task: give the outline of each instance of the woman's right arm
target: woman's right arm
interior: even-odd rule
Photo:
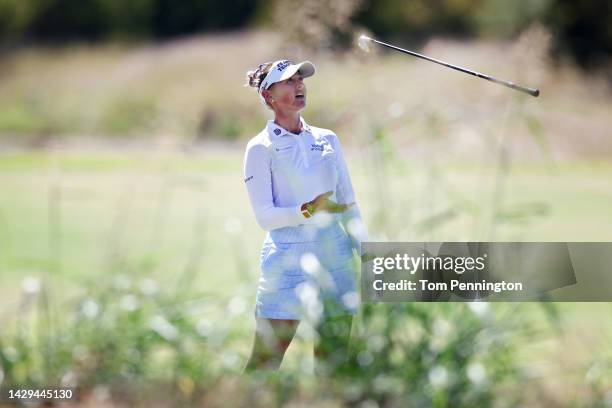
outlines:
[[[272,192],[272,183],[270,162],[271,160],[270,153],[267,147],[258,143],[249,143],[245,152],[244,165],[244,178],[248,193],[251,205],[258,223],[264,230],[270,230],[283,227],[292,226],[296,226],[303,223],[306,218],[301,211],[301,205],[286,207],[275,207]]]

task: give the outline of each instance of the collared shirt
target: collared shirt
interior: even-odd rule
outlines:
[[[336,214],[353,240],[362,241],[366,235],[350,178],[338,137],[331,130],[310,126],[301,117],[301,130],[299,134],[292,133],[274,123],[272,120],[268,121],[266,128],[248,142],[244,159],[244,179],[253,211],[260,226],[268,231],[280,228],[329,222],[330,214],[322,212],[306,219],[301,212],[301,205],[328,191],[332,191],[331,200],[341,204],[356,203],[342,214]]]

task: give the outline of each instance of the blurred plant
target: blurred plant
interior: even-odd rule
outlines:
[[[400,158],[395,147],[389,137],[387,129],[375,121],[371,126],[369,144],[371,148],[369,162],[373,170],[369,172],[374,189],[373,193],[377,199],[372,201],[375,205],[369,228],[381,234],[391,241],[397,238],[401,230],[404,226],[399,223],[392,222],[398,217],[408,222],[411,218],[410,207],[399,197],[391,197],[388,183],[382,182],[374,182],[374,180],[388,180],[392,173],[403,177],[407,175],[405,164]]]
[[[105,108],[102,115],[99,126],[109,135],[129,135],[135,132],[144,132],[152,130],[153,119],[157,113],[156,110],[156,99],[150,96],[140,95],[135,92],[130,93],[126,93],[112,99]]]
[[[303,1],[295,0],[276,1],[274,7],[273,28],[283,35],[283,52],[288,52],[296,56],[301,56],[324,50],[336,50],[350,48],[354,35],[354,29],[351,17],[359,10],[362,0],[309,0]]]
[[[401,304],[365,304],[362,309],[361,323],[352,341],[352,350],[348,364],[330,368],[332,374],[331,381],[344,400],[354,405],[371,400],[382,406],[491,406],[494,400],[515,407],[520,401],[521,395],[512,393],[513,387],[520,382],[523,374],[515,359],[519,344],[529,332],[529,321],[513,312],[515,307],[507,307],[500,304],[493,306],[487,303],[446,304],[405,303]]]
[[[197,137],[201,140],[209,138],[220,138],[224,140],[231,141],[235,140],[244,133],[242,117],[247,115],[238,115],[236,111],[240,109],[229,109],[221,112],[221,109],[213,109],[204,110],[199,127],[197,130]]]
[[[199,269],[204,230],[203,211],[199,212],[193,224],[193,247],[183,272],[176,278],[176,285],[163,285],[149,276],[156,265],[156,258],[151,255],[134,263],[126,257],[122,236],[129,214],[130,188],[121,197],[110,233],[107,274],[79,279],[77,293],[64,293],[66,281],[62,271],[64,253],[62,245],[65,220],[62,215],[64,185],[58,169],[48,188],[47,218],[49,251],[47,269],[42,278],[28,277],[22,283],[22,297],[17,314],[2,322],[0,337],[0,385],[13,387],[59,386],[76,387],[80,399],[100,393],[147,406],[146,402],[159,397],[169,405],[186,406],[199,398],[223,373],[237,373],[240,369],[240,360],[231,345],[239,337],[229,331],[225,323],[211,324],[226,310],[233,316],[244,312],[244,305],[234,299],[226,306],[215,296],[198,293],[189,287]],[[178,182],[170,179],[160,190],[160,199],[149,252],[155,253],[165,232],[163,220]],[[200,179],[181,181],[189,188],[201,191]],[[159,388],[168,390],[165,395],[158,395]]]
[[[542,21],[545,14],[551,8],[552,0],[525,0],[515,1],[510,3],[502,0],[488,0],[483,2],[476,8],[472,18],[473,24],[481,35],[488,36],[511,38],[519,34],[530,25],[537,21]]]
[[[598,356],[598,358],[593,360],[591,365],[586,371],[584,381],[590,392],[586,399],[588,402],[589,406],[598,407],[608,407],[612,405],[612,359],[610,355],[605,356]]]
[[[598,67],[609,68],[612,57],[612,33],[609,27],[612,23],[612,5],[606,1],[594,1],[576,2],[569,0],[553,0],[546,14],[545,21],[555,34],[554,43],[554,53],[557,57],[569,53],[580,66],[588,69]]]
[[[201,30],[214,30],[239,27],[247,23],[255,11],[257,0],[240,0],[229,3],[222,0],[185,0],[178,6],[174,2],[167,0],[139,0],[127,4],[118,0],[94,0],[75,2],[68,0],[49,0],[45,1],[25,0],[1,0],[0,5],[0,43],[7,40],[35,39],[44,41],[55,40],[93,40],[113,38],[139,38],[151,36],[163,38],[191,33]]]
[[[194,312],[188,302],[160,288],[154,280],[146,278],[135,281],[121,275],[103,282],[98,279],[90,284],[83,294],[64,304],[62,311],[63,320],[54,331],[43,331],[36,329],[41,323],[40,318],[15,322],[15,327],[5,326],[0,347],[0,363],[4,376],[3,384],[10,386],[58,385],[75,387],[84,392],[100,386],[106,386],[113,390],[129,385],[131,394],[163,382],[175,389],[179,399],[191,400],[212,384],[220,372],[239,370],[237,357],[227,351],[227,342],[221,347],[222,340],[226,335],[223,328],[217,327],[211,331],[206,317]],[[39,353],[43,348],[48,362]]]
[[[515,313],[515,307],[499,304],[474,303],[469,305],[459,304],[365,304],[362,309],[362,325],[353,339],[353,351],[348,365],[331,368],[335,389],[344,389],[342,397],[354,405],[370,403],[374,406],[490,406],[514,406],[521,403],[521,394],[516,392],[516,384],[521,382],[525,374],[516,362],[519,345],[530,341],[535,332],[528,318]],[[441,163],[451,156],[443,154],[454,123],[457,119],[440,108],[422,109],[422,140],[411,144],[414,149],[421,148],[425,159],[417,162],[422,168],[412,167],[412,172],[406,171],[408,163],[390,136],[392,125],[380,126],[377,115],[371,115],[369,119],[372,124],[367,141],[370,158],[369,185],[375,186],[376,207],[369,225],[373,234],[387,240],[399,239],[429,240],[448,235],[448,224],[465,216],[484,226],[483,234],[476,228],[471,232],[462,231],[460,240],[494,240],[500,226],[522,225],[549,212],[547,202],[507,204],[505,193],[513,158],[507,144],[510,123],[524,125],[544,155],[548,153],[547,139],[537,119],[525,105],[525,98],[516,97],[511,102],[498,127],[493,148],[497,153],[487,165],[492,165],[498,174],[490,187],[491,195],[482,195],[469,198],[454,189]],[[540,65],[546,53],[546,34],[536,27],[524,34],[515,49],[516,54],[531,52],[531,64]],[[543,304],[542,311],[556,330],[561,330],[555,304]],[[419,200],[406,201],[405,190],[399,187],[400,194],[393,194],[393,187],[386,181],[400,179]],[[536,49],[525,50],[525,43],[537,42]],[[351,378],[344,388],[339,378]],[[487,212],[494,214],[489,219]],[[373,108],[365,112],[376,112]]]
[[[360,13],[356,17],[356,21],[372,30],[376,34],[383,37],[401,37],[405,43],[413,44],[420,42],[432,35],[439,34],[468,35],[474,32],[471,20],[474,10],[480,9],[487,0],[461,0],[439,1],[416,0],[407,2],[406,1],[388,0],[376,1],[370,0],[365,2]]]

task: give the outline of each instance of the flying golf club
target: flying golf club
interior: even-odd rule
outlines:
[[[358,40],[359,47],[365,51],[369,51],[369,43],[372,42],[400,52],[420,58],[441,65],[487,80],[530,95],[536,97],[541,93],[538,89],[534,89],[521,86],[509,81],[502,80],[458,66],[436,59],[411,51],[368,37],[369,36],[361,35]]]

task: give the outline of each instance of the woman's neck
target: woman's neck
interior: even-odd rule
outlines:
[[[299,134],[301,130],[301,124],[300,117],[299,113],[295,113],[288,115],[284,115],[277,112],[275,116],[274,122],[278,125],[287,130],[295,134]]]

